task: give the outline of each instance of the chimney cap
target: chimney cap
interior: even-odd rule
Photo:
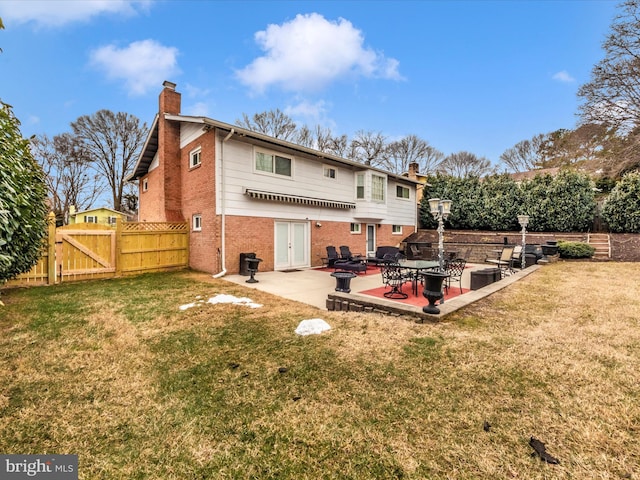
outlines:
[[[168,89],[175,90],[177,84],[166,80],[163,82],[163,86]]]

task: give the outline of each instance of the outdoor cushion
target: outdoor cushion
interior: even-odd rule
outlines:
[[[399,253],[399,248],[392,246],[380,246],[376,248],[375,257],[368,257],[366,262],[373,264],[378,264],[383,262],[384,257],[388,254],[395,257],[395,255]]]

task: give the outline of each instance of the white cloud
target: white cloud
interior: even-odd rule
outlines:
[[[184,114],[187,115],[201,117],[209,117],[209,105],[205,102],[198,102],[190,106],[186,106],[184,109]]]
[[[148,0],[101,0],[83,1],[61,0],[2,0],[0,4],[0,16],[6,25],[32,22],[38,26],[53,27],[60,27],[71,23],[88,21],[99,15],[108,14],[131,16],[136,15],[139,10],[147,10],[152,1]]]
[[[286,107],[284,113],[292,117],[300,117],[312,120],[316,123],[319,123],[320,119],[324,117],[327,111],[327,107],[324,100],[319,100],[313,103],[307,100],[301,100],[295,105]]]
[[[571,83],[575,82],[575,78],[572,77],[568,72],[563,70],[554,74],[552,77],[555,80],[565,83]]]
[[[113,45],[101,47],[91,52],[90,57],[91,65],[105,72],[108,78],[114,80],[124,80],[130,95],[141,95],[146,93],[148,89],[156,88],[165,80],[174,76],[180,72],[177,63],[178,50],[174,47],[166,47],[153,40],[149,39],[132,43],[124,48],[120,49]]]
[[[262,92],[270,86],[278,86],[285,90],[298,92],[318,90],[339,78],[351,76],[377,77],[398,80],[402,79],[398,69],[398,61],[363,46],[364,42],[363,34],[348,21],[342,18],[336,21],[329,21],[318,13],[303,15],[299,14],[292,20],[281,25],[270,24],[266,30],[257,32],[254,38],[265,54],[235,73],[241,82],[257,92]]]

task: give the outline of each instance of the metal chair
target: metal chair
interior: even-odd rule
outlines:
[[[381,271],[383,283],[391,289],[382,293],[386,298],[397,299],[404,299],[408,298],[408,295],[402,291],[403,284],[405,283],[406,279],[402,270],[399,264],[390,262],[381,264]]]
[[[450,260],[446,261],[444,267],[445,272],[449,275],[445,281],[445,288],[448,294],[451,282],[458,282],[460,287],[460,292],[462,295],[462,285],[461,278],[465,268],[466,260],[462,258],[456,258],[458,259]]]
[[[497,265],[500,270],[502,279],[508,274],[514,273],[513,266],[513,253],[515,249],[515,246],[505,246],[502,250],[500,255],[498,259],[486,259],[485,262]]]

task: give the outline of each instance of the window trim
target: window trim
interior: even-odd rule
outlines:
[[[387,177],[373,173],[371,175],[371,201],[374,202],[384,203],[386,200],[386,191]],[[382,180],[381,192],[382,198],[374,198],[374,178],[378,178]]]
[[[338,173],[337,168],[334,167],[329,165],[323,165],[323,177],[328,180],[335,181],[337,180],[337,177]],[[327,175],[327,172],[333,172],[333,176],[329,175]]]
[[[203,231],[202,230],[202,218],[201,214],[196,214],[192,215],[192,231],[197,232]]]
[[[202,149],[201,147],[197,147],[189,152],[189,169],[192,169],[197,167],[201,165],[202,161],[201,156]],[[193,160],[195,159],[196,161]]]
[[[96,224],[98,223],[98,219],[97,215],[84,215],[84,223],[92,223]]]
[[[403,227],[402,225],[398,225],[394,224],[393,226],[392,224],[392,235],[402,235]],[[397,226],[399,231],[396,231]]]
[[[253,152],[253,173],[271,176],[279,178],[292,179],[294,178],[294,172],[295,156],[276,151],[254,147]],[[272,157],[271,171],[262,170],[257,168],[257,157],[258,153]],[[289,169],[290,175],[281,174],[276,172],[276,157],[289,160]]]
[[[350,225],[350,233],[353,234],[361,234],[362,232],[362,227],[361,229],[362,224],[360,223],[351,222]]]
[[[356,200],[366,200],[366,185],[367,183],[366,178],[367,176],[365,172],[360,172],[355,174],[355,185],[356,193],[355,191]],[[359,180],[362,179],[362,185],[359,185]],[[359,189],[361,189],[361,196],[359,193]]]
[[[108,216],[107,219],[107,223],[110,225],[115,225],[117,222],[117,216]]]
[[[145,178],[142,181],[142,190],[143,192],[147,192],[148,190],[148,180],[149,179]]]
[[[396,198],[403,200],[410,200],[410,188],[403,185],[397,184],[396,185]],[[398,195],[400,189],[407,192],[407,197]]]

